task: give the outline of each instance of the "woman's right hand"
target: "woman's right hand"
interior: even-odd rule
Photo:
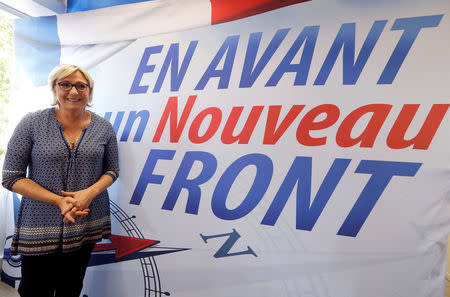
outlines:
[[[76,203],[75,199],[71,198],[72,197],[63,196],[58,202],[58,207],[60,208],[62,216],[63,215],[65,215],[73,208],[75,201]]]
[[[81,218],[87,215],[89,210],[84,210],[80,211],[73,207],[76,202],[77,201],[73,198],[68,196],[64,196],[59,200],[58,205],[59,209],[60,207],[61,213],[64,217],[63,221],[65,222],[69,221],[73,223],[75,222],[75,217]]]

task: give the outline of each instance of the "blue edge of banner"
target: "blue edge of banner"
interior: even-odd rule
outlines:
[[[95,1],[89,0],[68,0],[67,3],[67,12],[70,13],[82,11],[86,11],[96,9],[120,5],[136,3],[150,1],[148,0],[99,0]]]
[[[44,17],[14,19],[14,35],[15,49],[16,67],[21,68],[28,74],[34,85],[39,86],[46,84],[48,75],[52,69],[60,63],[61,51],[60,39],[57,30],[57,16],[46,16]],[[20,77],[20,71],[16,71],[18,78]]]
[[[61,52],[61,46],[57,28],[57,18],[55,14],[54,16],[35,17],[23,18],[14,20],[14,34],[16,67],[20,68],[25,71],[35,86],[41,86],[46,84],[48,75],[53,68],[60,64]],[[80,0],[68,0],[67,5],[67,10],[69,13],[96,9],[119,5],[150,1],[148,0],[104,0],[100,1]],[[16,71],[17,75],[16,81],[19,81],[21,71]]]

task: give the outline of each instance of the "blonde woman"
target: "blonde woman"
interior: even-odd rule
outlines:
[[[23,195],[11,248],[11,255],[22,255],[22,277],[19,287],[19,292],[22,297],[35,296],[52,296],[63,297],[79,296],[81,292],[85,273],[95,243],[111,236],[109,198],[106,189],[117,179],[119,170],[117,142],[115,134],[109,122],[85,108],[92,103],[94,83],[90,75],[80,67],[72,65],[59,65],[49,74],[49,86],[54,96],[53,107],[28,114],[18,124],[9,142],[3,169],[3,187]]]

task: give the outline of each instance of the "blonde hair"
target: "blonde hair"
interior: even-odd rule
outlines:
[[[48,80],[48,85],[54,97],[51,106],[58,105],[58,99],[56,95],[55,87],[57,80],[64,78],[77,71],[81,72],[87,81],[90,89],[88,102],[86,106],[92,106],[92,102],[94,86],[94,82],[92,78],[87,71],[80,67],[75,65],[66,64],[62,64],[57,66],[53,69],[49,75]]]

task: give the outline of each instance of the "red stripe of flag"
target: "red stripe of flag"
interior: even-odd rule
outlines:
[[[210,0],[212,8],[211,19],[211,24],[217,24],[235,20],[247,17],[266,12],[272,10],[291,5],[312,0],[244,0],[240,1],[236,0]]]

